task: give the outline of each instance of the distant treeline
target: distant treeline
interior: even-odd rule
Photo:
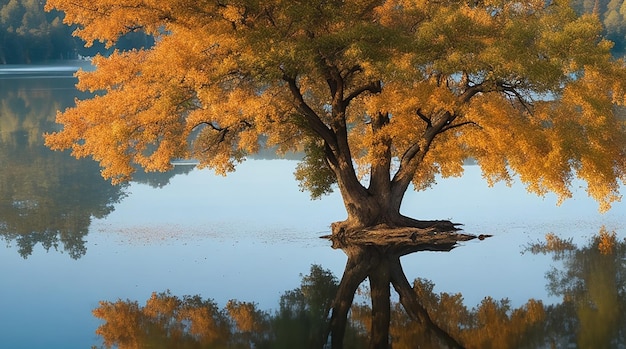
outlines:
[[[76,27],[70,27],[62,23],[63,13],[57,11],[47,12],[43,10],[45,2],[40,0],[0,0],[0,64],[9,64],[32,63],[63,59],[75,59],[81,56],[92,56],[99,52],[105,54],[111,50],[106,50],[102,44],[96,43],[91,48],[85,48],[83,41],[70,35]],[[614,42],[613,54],[618,57],[624,56],[626,52],[626,5],[624,0],[572,0],[572,6],[579,14],[590,13],[595,13],[599,15],[605,29],[605,36]],[[153,43],[152,39],[140,33],[134,33],[122,39],[116,47],[120,49],[147,47]]]
[[[80,56],[92,56],[99,52],[104,54],[108,52],[101,43],[94,43],[93,47],[85,48],[82,40],[71,36],[76,27],[70,27],[62,23],[64,13],[56,11],[44,12],[45,1],[37,0],[0,0],[0,64],[25,64],[67,59],[76,59]],[[119,42],[117,48],[121,49],[145,47],[152,45],[152,39],[140,33],[133,33]]]

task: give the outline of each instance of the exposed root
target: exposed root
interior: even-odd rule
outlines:
[[[448,233],[460,231],[462,224],[458,223],[454,223],[448,220],[418,220],[405,216],[401,216],[392,222],[382,223],[370,226],[364,226],[355,224],[349,220],[331,223],[332,238],[348,238],[353,235],[362,233],[364,231],[387,231],[399,229],[412,229],[412,232],[425,233]]]
[[[346,222],[333,223],[333,235],[322,236],[331,240],[335,248],[352,245],[404,246],[411,247],[420,247],[416,249],[412,249],[412,252],[421,250],[444,251],[450,251],[458,242],[471,240],[480,237],[476,235],[461,233],[459,228],[460,224],[453,223],[449,221],[421,221],[421,227],[417,227],[413,225],[400,227],[383,224],[366,228],[358,228],[342,229]],[[486,235],[481,235],[480,238],[489,237]]]

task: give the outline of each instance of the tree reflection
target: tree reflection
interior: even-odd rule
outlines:
[[[324,343],[324,335],[327,325],[327,315],[337,287],[337,279],[329,272],[314,264],[309,275],[303,277],[299,288],[284,293],[280,300],[280,308],[273,314],[259,310],[257,304],[232,300],[221,310],[213,300],[203,300],[198,296],[184,296],[180,298],[169,293],[153,293],[143,306],[132,300],[111,302],[103,301],[92,313],[105,322],[96,331],[103,339],[105,348],[116,347],[121,349],[136,348],[216,348],[220,347],[237,348],[320,348]]]
[[[103,338],[104,347],[135,348],[218,348],[316,348],[329,347],[362,348],[366,347],[421,348],[549,348],[617,348],[626,346],[626,284],[624,280],[626,273],[626,240],[619,241],[614,234],[603,229],[586,246],[579,248],[570,241],[549,235],[545,242],[540,242],[527,247],[530,252],[552,254],[556,261],[563,262],[562,270],[556,268],[548,274],[548,287],[552,293],[563,297],[562,303],[547,305],[532,299],[517,309],[507,299],[497,300],[487,297],[475,307],[469,308],[464,304],[462,294],[435,293],[433,282],[417,278],[407,291],[391,282],[400,294],[400,302],[381,300],[382,289],[375,290],[378,281],[370,281],[368,289],[360,285],[352,294],[346,293],[346,278],[355,279],[350,268],[361,270],[356,263],[375,265],[374,269],[384,275],[368,275],[373,280],[392,280],[399,277],[395,261],[397,256],[410,250],[398,247],[373,250],[366,246],[348,247],[349,262],[341,282],[330,272],[314,264],[309,275],[303,276],[300,288],[286,292],[281,296],[279,309],[272,312],[259,310],[257,304],[232,300],[221,309],[211,300],[203,300],[198,296],[175,297],[168,292],[154,294],[142,307],[135,301],[101,302],[93,314],[104,321],[96,332]],[[337,309],[352,302],[356,292],[363,300],[350,306],[340,339],[327,338],[337,324]],[[380,303],[390,304],[390,312],[380,315]],[[388,337],[384,340],[378,338],[384,330],[375,326],[387,328]],[[438,246],[439,250],[448,250],[451,246]],[[371,263],[365,257],[379,262]]]
[[[603,226],[597,235],[591,238],[587,246],[578,247],[569,240],[562,239],[552,234],[546,235],[546,241],[528,246],[528,250],[534,253],[551,254],[554,260],[563,264],[562,269],[555,267],[547,274],[549,293],[562,297],[562,303],[549,307],[550,321],[551,326],[545,326],[545,336],[550,337],[557,346],[575,345],[580,348],[614,348],[626,346],[626,239],[619,241],[615,232],[610,232]]]
[[[60,247],[73,258],[79,258],[86,253],[85,238],[92,217],[104,217],[113,210],[113,205],[124,195],[121,187],[113,187],[100,178],[98,165],[91,161],[75,161],[66,154],[59,154],[49,151],[43,144],[42,134],[53,129],[56,110],[73,103],[73,89],[74,79],[61,76],[49,76],[45,79],[20,79],[4,76],[0,81],[0,163],[0,233],[8,245],[14,241],[20,254],[25,258],[32,254],[34,246],[39,243],[47,250]]]
[[[92,218],[103,218],[114,210],[114,205],[124,197],[126,185],[113,186],[101,177],[98,164],[88,159],[77,160],[64,153],[53,152],[44,146],[42,134],[54,130],[56,111],[72,104],[77,92],[74,87],[75,80],[69,71],[48,71],[30,76],[5,74],[0,77],[0,235],[7,245],[15,245],[20,255],[25,258],[32,254],[35,246],[39,243],[46,250],[52,249],[65,251],[71,258],[78,259],[86,253],[85,240]],[[161,187],[175,173],[187,172],[190,168],[177,168],[174,172],[168,173],[166,178],[150,181],[148,175],[141,178],[147,182]]]
[[[346,244],[337,240],[333,241],[335,247],[340,248],[348,255],[348,261],[334,301],[329,329],[330,340],[332,348],[344,348],[345,330],[355,294],[363,281],[367,278],[369,282],[371,304],[370,317],[368,321],[362,321],[369,329],[369,348],[386,348],[390,346],[391,303],[390,284],[399,295],[399,301],[407,317],[412,321],[420,324],[425,331],[426,337],[439,345],[443,345],[453,348],[462,348],[461,344],[449,333],[434,322],[419,295],[411,286],[405,275],[400,262],[400,257],[412,253],[423,251],[451,251],[456,245],[457,241],[473,239],[475,236],[452,233],[453,234],[440,234],[440,238],[433,238],[426,241],[417,241],[415,237],[401,243],[387,241],[381,244],[372,242],[360,244]]]

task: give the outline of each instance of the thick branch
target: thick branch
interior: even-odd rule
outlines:
[[[294,98],[296,108],[305,118],[311,130],[317,134],[327,143],[332,147],[336,146],[336,139],[333,131],[324,124],[314,110],[306,103],[294,78],[287,75],[283,75],[283,80],[287,82],[291,93]]]
[[[369,189],[375,195],[388,192],[390,184],[391,162],[391,147],[392,141],[391,137],[383,136],[385,137],[380,137],[375,146],[376,147],[381,149],[380,157],[371,163],[371,177]],[[373,133],[375,134],[390,122],[388,113],[379,113],[371,117],[371,128]]]
[[[358,72],[362,72],[363,70],[363,69],[360,65],[356,65],[348,69],[347,69],[343,75],[343,78],[346,79],[350,78],[352,75]]]
[[[422,113],[421,109],[419,107],[416,111],[416,113],[420,119],[422,119],[425,123],[426,121],[427,127],[432,127],[431,119]]]
[[[360,87],[351,92],[343,101],[344,108],[345,107],[347,107],[352,100],[360,95],[365,92],[369,92],[373,94],[380,93],[382,90],[382,85],[380,81],[373,81],[368,84]]]
[[[442,111],[442,114],[437,117],[436,116],[424,117],[430,124],[426,128],[420,138],[416,139],[412,145],[405,151],[401,158],[399,168],[392,180],[392,185],[393,195],[403,195],[410,183],[414,175],[428,151],[437,134],[441,133],[444,127],[448,126],[455,118],[456,116],[447,111]]]
[[[486,92],[485,88],[484,87],[484,83],[480,83],[472,86],[469,86],[459,97],[460,101],[464,104],[469,102],[470,101],[472,97],[479,93]]]

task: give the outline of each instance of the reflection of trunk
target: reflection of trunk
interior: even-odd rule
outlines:
[[[463,348],[460,344],[446,332],[434,323],[405,276],[400,263],[400,257],[409,253],[428,250],[449,251],[456,245],[452,242],[436,245],[423,244],[378,246],[372,245],[351,245],[342,247],[348,258],[347,264],[334,301],[329,330],[332,348],[337,349],[343,347],[343,339],[347,325],[348,315],[357,288],[365,279],[369,277],[372,303],[372,327],[370,331],[370,348],[389,348],[390,304],[390,283],[400,296],[400,301],[406,311],[412,319],[424,325],[430,335],[434,336],[451,348]]]
[[[353,301],[355,293],[358,287],[370,272],[373,255],[371,259],[364,253],[352,255],[348,254],[349,257],[333,305],[330,326],[330,332],[332,348],[342,348],[347,322],[348,313]]]
[[[372,321],[370,343],[370,348],[385,348],[389,347],[389,329],[391,316],[390,301],[390,267],[388,258],[381,258],[378,264],[373,266],[369,275],[371,300],[372,304]]]

